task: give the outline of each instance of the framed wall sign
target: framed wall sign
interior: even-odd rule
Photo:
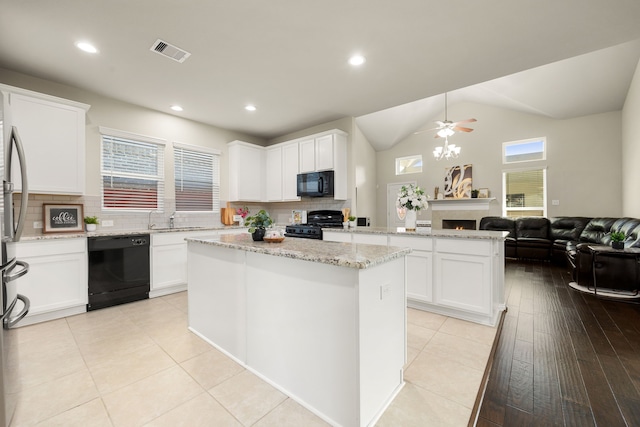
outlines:
[[[488,188],[481,188],[479,189],[478,198],[488,198],[489,196],[489,192]]]
[[[83,204],[43,204],[43,210],[44,214],[43,229],[43,233],[77,232],[81,232],[84,231],[84,227]]]

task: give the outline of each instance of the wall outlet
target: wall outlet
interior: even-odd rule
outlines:
[[[391,289],[391,285],[389,284],[384,284],[380,286],[380,300],[384,300],[389,294]]]
[[[104,220],[102,221],[101,222],[101,226],[106,227],[112,227],[114,225],[113,220]]]
[[[34,221],[33,226],[34,229],[42,229],[43,227],[43,222],[41,221]]]
[[[559,200],[552,200],[552,205],[557,206],[561,203],[560,202]]]

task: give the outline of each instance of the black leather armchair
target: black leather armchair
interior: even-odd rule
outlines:
[[[552,242],[550,236],[549,219],[541,217],[522,217],[516,219],[516,230],[517,254],[519,258],[546,260],[550,259]]]
[[[550,225],[550,237],[552,241],[551,255],[553,262],[562,263],[566,262],[567,256],[567,245],[573,243],[578,242],[581,234],[591,219],[587,217],[554,217],[549,219]]]

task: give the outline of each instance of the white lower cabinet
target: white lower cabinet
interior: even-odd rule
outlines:
[[[151,241],[151,283],[149,296],[152,298],[182,291],[187,290],[187,242],[184,240],[189,237],[202,236],[215,236],[223,234],[232,234],[246,232],[244,228],[237,229],[204,231],[174,232],[152,234]]]
[[[460,237],[452,238],[429,235],[406,235],[337,231],[323,231],[323,239],[329,241],[384,245],[400,247],[409,247],[413,251],[406,256],[407,280],[407,306],[488,325],[495,325],[500,311],[505,309],[504,292],[504,262],[503,241],[496,239]]]
[[[42,240],[26,241],[15,243],[15,249],[17,258],[29,264],[29,272],[24,276],[16,280],[18,293],[27,296],[31,303],[29,313],[17,326],[23,326],[85,312],[88,299],[88,290],[87,255],[86,238],[70,238],[44,241]]]
[[[433,271],[432,238],[420,238],[400,236],[389,236],[389,246],[409,247],[413,250],[407,257],[407,298],[423,302],[433,302]]]

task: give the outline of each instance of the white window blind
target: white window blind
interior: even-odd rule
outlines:
[[[189,147],[174,143],[175,187],[176,211],[198,211],[217,212],[220,206],[219,201],[220,195],[219,153],[201,148]]]
[[[118,131],[111,132],[107,129],[101,129],[102,137],[102,163],[101,167],[102,183],[103,209],[142,210],[162,210],[164,197],[164,146],[154,142],[143,141],[149,138]]]
[[[505,202],[504,207],[505,215],[510,217],[527,216],[546,216],[546,169],[532,169],[530,170],[509,171],[504,173]]]

